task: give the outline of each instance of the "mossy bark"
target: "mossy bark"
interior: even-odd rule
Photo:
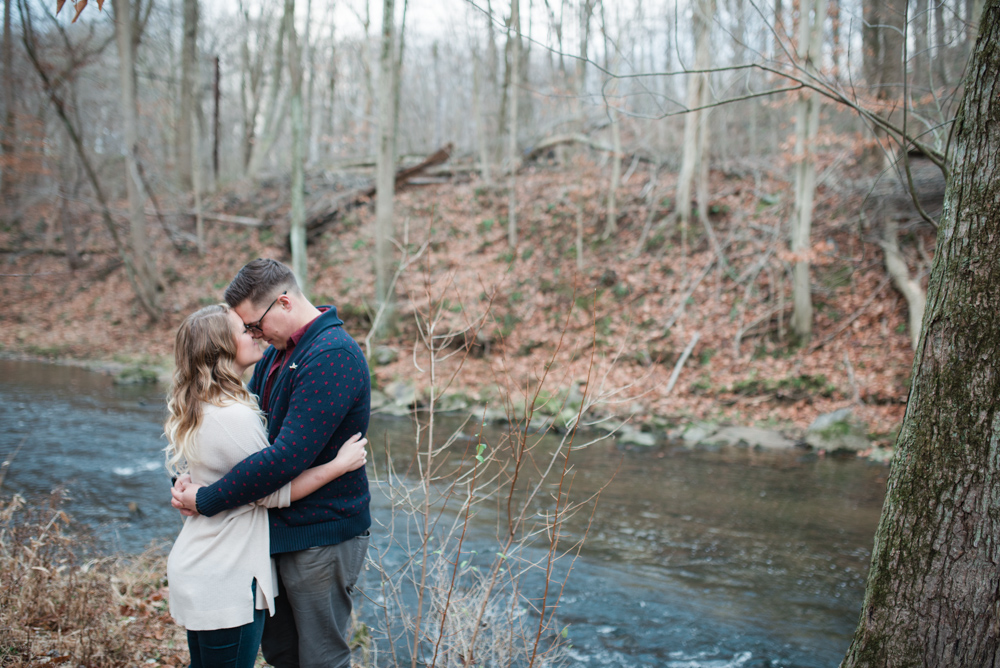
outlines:
[[[989,0],[965,83],[966,94],[954,130],[951,169],[921,335],[914,363],[914,380],[889,481],[886,500],[877,534],[860,622],[841,668],[924,666],[1000,666],[1000,306],[997,293],[1000,288],[1000,0]]]

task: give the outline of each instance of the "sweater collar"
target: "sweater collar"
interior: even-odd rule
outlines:
[[[298,347],[305,338],[309,343],[317,334],[317,333],[330,327],[339,326],[343,325],[343,321],[338,318],[337,314],[336,307],[331,305],[323,305],[316,308],[322,313],[305,325],[292,333],[287,342],[286,350],[291,351]],[[314,327],[317,323],[321,326]]]

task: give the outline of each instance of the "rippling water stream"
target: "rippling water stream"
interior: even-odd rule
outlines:
[[[559,615],[560,625],[570,625],[573,660],[579,666],[663,666],[669,668],[833,667],[839,664],[856,624],[872,541],[882,503],[886,468],[861,461],[821,459],[807,453],[768,453],[736,448],[694,452],[668,445],[626,450],[604,441],[577,453],[574,492],[580,498],[597,489],[620,464],[620,471],[601,497],[588,540],[566,588]],[[0,494],[18,492],[39,503],[54,487],[63,486],[69,495],[68,510],[77,521],[89,525],[103,550],[136,552],[155,540],[170,541],[180,527],[180,518],[169,506],[168,482],[162,464],[161,424],[164,408],[161,388],[113,386],[109,377],[68,366],[0,360],[0,458],[14,458]],[[368,437],[375,444],[390,441],[398,454],[413,440],[409,421],[375,417]],[[372,514],[383,519],[389,515],[386,498],[375,492]]]

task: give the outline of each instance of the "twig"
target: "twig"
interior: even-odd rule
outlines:
[[[4,460],[0,466],[0,490],[2,488],[5,477],[12,462],[16,457],[27,440],[27,436],[25,436],[17,446],[11,455]]]
[[[848,375],[848,379],[852,389],[852,401],[857,405],[863,405],[863,401],[860,394],[860,389],[856,380],[855,374],[847,350],[844,350],[843,355],[843,359]]]
[[[707,275],[709,274],[712,267],[719,257],[714,255],[705,266],[701,273],[680,301],[671,317],[667,322],[663,329],[664,333],[670,330],[677,321],[683,312],[687,302]]]
[[[695,332],[691,340],[676,363],[664,392],[664,396],[669,395],[673,388],[679,376],[683,366],[686,361],[691,354],[701,335],[700,332]]]

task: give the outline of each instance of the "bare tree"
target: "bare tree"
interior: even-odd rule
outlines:
[[[148,238],[145,219],[145,201],[138,164],[139,156],[138,110],[136,102],[135,69],[133,26],[129,0],[113,0],[115,25],[119,59],[119,76],[124,123],[125,157],[125,178],[128,197],[132,269],[135,275],[135,287],[140,302],[152,320],[157,320],[161,314],[159,299],[160,281]]]
[[[376,276],[376,297],[378,308],[383,314],[380,320],[384,332],[394,327],[394,299],[390,282],[391,276],[395,178],[395,79],[394,75],[395,61],[395,0],[383,0],[383,19],[380,64],[379,93],[379,116],[380,138],[377,157],[376,210],[376,249],[375,254]]]
[[[247,173],[254,176],[261,168],[265,159],[284,125],[283,121],[286,115],[285,111],[288,101],[282,94],[284,89],[281,76],[284,69],[284,42],[286,35],[286,23],[283,19],[280,24],[273,58],[271,84],[267,106],[264,112],[264,129],[258,140],[252,144],[251,158],[248,163]]]
[[[796,108],[795,183],[795,200],[791,230],[791,249],[795,257],[792,282],[793,298],[792,330],[799,342],[807,342],[812,332],[812,307],[809,254],[813,207],[816,185],[816,173],[813,145],[818,131],[820,99],[813,91],[801,90]],[[799,21],[798,57],[807,75],[814,76],[818,74],[823,44],[823,26],[826,15],[826,0],[813,0],[811,6],[805,5]]]
[[[508,128],[508,243],[510,247],[515,248],[517,244],[517,216],[516,177],[520,162],[517,148],[519,80],[520,40],[520,27],[519,0],[511,0],[510,31],[508,35],[511,57],[508,69],[510,74]]]
[[[292,140],[291,163],[291,187],[290,240],[293,272],[302,288],[308,292],[307,256],[306,251],[304,187],[305,135],[302,90],[303,86],[302,59],[294,23],[295,13],[295,0],[284,0],[284,31],[288,38],[289,46],[290,99]]]
[[[695,177],[705,178],[707,171],[701,167],[706,160],[704,149],[707,145],[708,117],[707,105],[709,98],[708,76],[705,72],[711,66],[710,37],[710,22],[715,10],[715,0],[699,0],[693,6],[692,12],[693,30],[696,54],[693,67],[696,72],[688,74],[687,106],[691,111],[686,115],[681,165],[677,185],[676,207],[683,235],[686,233],[691,217],[691,200]],[[707,192],[707,184],[698,186],[697,193]],[[708,202],[699,202],[701,208]],[[700,207],[699,214],[704,216],[704,212]]]
[[[181,59],[180,104],[179,103],[176,137],[177,172],[179,187],[184,191],[192,189],[192,163],[194,156],[192,149],[193,144],[192,125],[195,116],[194,109],[196,101],[195,81],[198,62],[197,48],[199,11],[198,0],[183,0],[183,17]]]
[[[269,3],[262,3],[259,17],[251,18],[250,11],[244,0],[240,0],[239,9],[247,36],[240,46],[241,77],[240,96],[242,122],[241,165],[244,171],[248,171],[256,139],[256,127],[261,105],[264,80],[264,65],[271,32],[263,26],[268,26],[271,9]],[[251,52],[251,43],[255,48]]]
[[[14,100],[13,51],[11,23],[11,3],[15,0],[4,0],[3,39],[2,61],[3,65],[4,114],[3,125],[0,129],[0,157],[9,161],[11,157],[13,144],[11,140],[15,133]],[[7,169],[5,164],[0,164],[0,196],[4,201],[10,202],[14,192],[12,181],[12,170]]]

